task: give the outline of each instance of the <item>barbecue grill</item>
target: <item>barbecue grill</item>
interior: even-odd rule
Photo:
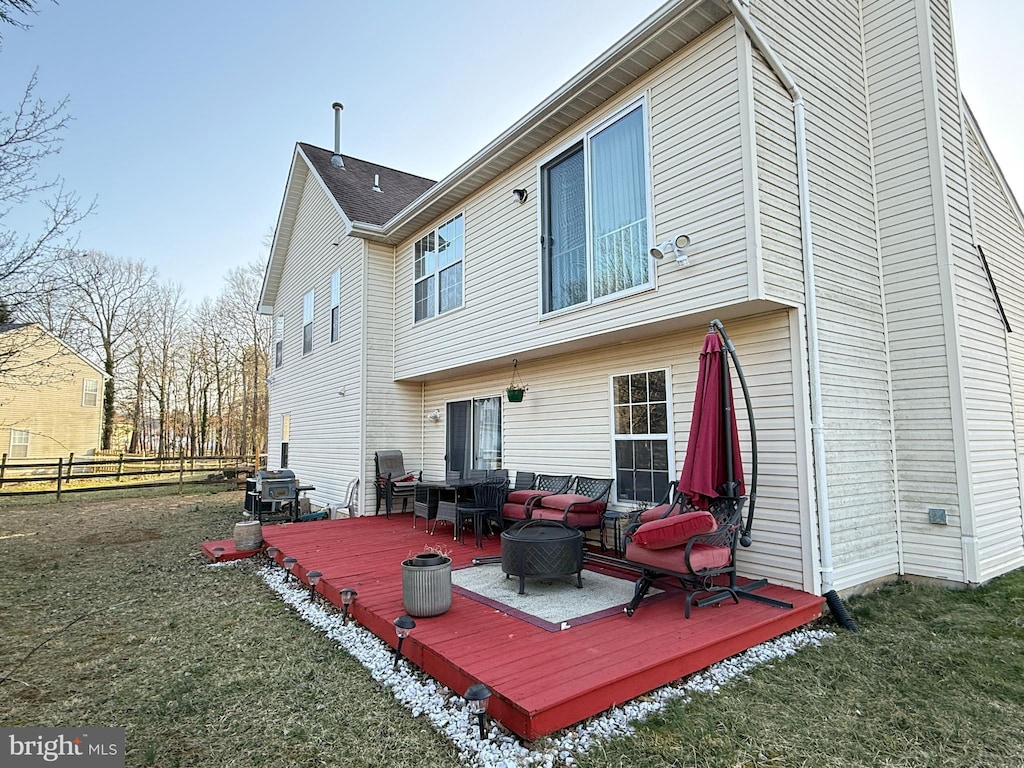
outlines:
[[[287,469],[278,470],[259,470],[256,475],[255,494],[259,501],[258,517],[262,521],[265,515],[277,515],[286,514],[294,518],[298,513],[298,487],[294,472]]]

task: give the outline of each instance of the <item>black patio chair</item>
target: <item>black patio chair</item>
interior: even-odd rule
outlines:
[[[485,526],[489,527],[492,521],[496,523],[499,529],[503,531],[502,510],[508,491],[508,479],[502,479],[496,482],[492,481],[473,484],[473,499],[457,504],[456,511],[455,531],[458,539],[462,544],[465,523],[472,521],[476,546],[482,549],[482,541],[485,531]]]
[[[404,459],[401,450],[382,450],[375,452],[376,492],[376,502],[375,515],[379,515],[382,501],[384,504],[386,517],[390,518],[394,500],[399,497],[402,501],[402,512],[406,512],[408,503],[414,496],[417,475],[405,472]]]

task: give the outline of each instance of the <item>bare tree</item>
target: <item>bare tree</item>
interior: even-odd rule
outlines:
[[[150,372],[146,378],[149,393],[155,405],[159,431],[157,449],[158,455],[164,455],[172,447],[172,439],[177,447],[181,447],[180,432],[174,428],[173,421],[176,376],[181,358],[181,336],[186,319],[187,306],[183,296],[183,287],[179,284],[168,283],[152,286],[147,293],[148,330],[143,341]]]
[[[120,258],[96,250],[76,254],[73,260],[67,263],[62,278],[71,291],[70,298],[78,320],[92,331],[96,346],[100,351],[106,376],[104,389],[101,449],[110,450],[115,412],[115,386],[118,361],[136,351],[143,312],[156,277],[155,269],[141,262]]]

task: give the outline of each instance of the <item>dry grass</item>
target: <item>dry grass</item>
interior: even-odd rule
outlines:
[[[448,743],[396,704],[362,667],[286,609],[257,578],[233,568],[208,568],[197,552],[202,539],[229,537],[243,504],[241,492],[208,495],[150,497],[131,501],[90,499],[56,505],[0,506],[0,556],[6,565],[0,577],[0,623],[4,627],[0,674],[14,678],[0,685],[0,724],[49,726],[118,725],[127,727],[128,766],[294,766],[451,765],[456,755]]]
[[[436,766],[458,761],[450,744],[395,703],[359,664],[297,618],[253,576],[237,568],[207,568],[197,553],[202,539],[228,537],[242,507],[241,492],[165,497],[154,491],[130,500],[90,496],[61,504],[6,502],[0,506],[0,624],[3,628],[0,673],[14,678],[0,685],[0,722],[4,725],[126,725],[129,766]],[[785,766],[1024,766],[1024,573],[1018,572],[977,590],[958,592],[899,585],[848,603],[863,631],[855,634],[839,630],[835,640],[759,670],[716,695],[676,704],[638,728],[636,735],[615,740],[579,758],[582,766]]]

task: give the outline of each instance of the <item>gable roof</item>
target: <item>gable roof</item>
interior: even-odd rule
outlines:
[[[331,154],[307,144],[297,144],[296,153],[306,159],[301,165],[294,158],[257,309],[268,314],[274,305],[307,167],[311,166],[335,201],[346,225],[346,234],[393,245],[404,240],[489,183],[687,45],[715,25],[731,15],[729,0],[669,0],[568,82],[441,181],[422,188],[421,193],[380,223],[351,218],[347,207],[356,201],[341,203],[329,180],[337,176],[329,162]],[[306,148],[319,157],[326,152],[326,165],[304,155]],[[350,190],[364,197],[365,180]],[[383,215],[384,211],[374,210],[361,215]],[[402,172],[375,165],[394,175]],[[381,188],[387,178],[381,172]],[[422,178],[402,173],[409,179]],[[343,155],[347,167],[349,158]]]
[[[342,154],[345,168],[337,168],[331,164],[332,151],[299,141],[298,146],[350,221],[381,226],[437,182],[432,180]],[[379,191],[374,190],[375,176],[379,178]]]
[[[21,332],[27,333],[34,332],[39,340],[46,339],[53,342],[61,348],[64,354],[69,354],[78,358],[93,369],[105,380],[107,375],[102,367],[71,346],[40,324],[35,322],[29,322],[19,323],[13,322],[4,324],[0,323],[0,336],[10,333]],[[19,352],[26,347],[18,347],[15,351]],[[3,350],[5,354],[13,350]]]

